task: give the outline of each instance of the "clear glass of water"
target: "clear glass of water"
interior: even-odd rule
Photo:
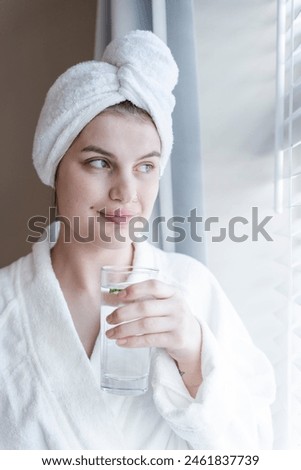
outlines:
[[[116,294],[130,285],[143,281],[156,278],[158,274],[158,270],[149,268],[128,266],[122,267],[104,266],[101,271],[101,389],[111,393],[122,395],[139,395],[146,392],[148,388],[148,382],[151,348],[129,348],[121,347],[116,344],[116,340],[107,338],[106,331],[114,326],[106,322],[106,317],[119,307],[123,305]]]

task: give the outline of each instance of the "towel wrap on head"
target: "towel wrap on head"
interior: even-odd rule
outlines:
[[[40,115],[35,134],[33,148],[33,162],[40,179],[47,185],[54,187],[56,170],[60,161],[76,137],[87,124],[96,116],[108,107],[127,100],[148,112],[154,121],[161,140],[162,149],[161,162],[161,175],[171,152],[173,141],[172,122],[171,115],[175,104],[175,100],[172,91],[177,82],[178,74],[178,68],[168,47],[153,32],[136,30],[129,33],[124,37],[113,40],[106,48],[101,61],[89,61],[78,64],[70,68],[57,79],[48,92]]]

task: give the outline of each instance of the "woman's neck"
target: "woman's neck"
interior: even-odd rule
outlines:
[[[128,244],[121,247],[109,248],[105,248],[86,243],[84,244],[76,242],[66,243],[59,237],[57,242],[51,251],[51,258],[54,271],[60,283],[66,286],[72,286],[79,289],[93,292],[97,287],[99,290],[100,274],[100,270],[102,266],[109,265],[131,265],[133,262],[134,248],[132,244]]]

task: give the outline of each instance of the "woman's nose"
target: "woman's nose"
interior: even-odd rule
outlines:
[[[134,177],[127,175],[123,175],[125,176],[116,177],[113,183],[109,192],[109,195],[112,200],[117,200],[123,203],[123,204],[137,201],[137,192],[136,183]]]

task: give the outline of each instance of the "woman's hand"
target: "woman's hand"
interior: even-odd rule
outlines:
[[[130,286],[120,292],[116,295],[124,305],[118,308],[107,317],[107,322],[111,325],[118,325],[106,332],[107,337],[116,340],[118,345],[131,348],[152,347],[165,348],[169,355],[176,361],[179,371],[185,384],[191,395],[195,396],[202,381],[201,370],[201,347],[202,337],[200,325],[191,312],[183,296],[174,287],[157,280],[147,280]]]

